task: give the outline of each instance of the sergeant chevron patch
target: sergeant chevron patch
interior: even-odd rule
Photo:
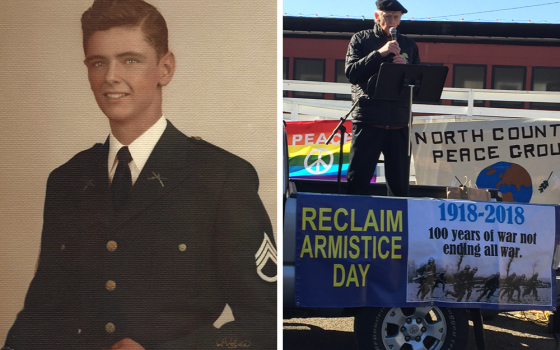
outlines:
[[[255,255],[257,270],[258,275],[264,280],[268,282],[275,282],[277,279],[277,274],[271,277],[268,274],[272,275],[272,271],[276,272],[277,262],[277,252],[273,244],[265,231],[264,234],[264,238],[262,243],[258,251]],[[273,261],[268,265],[270,266],[266,269],[267,273],[263,272],[263,270],[269,261]]]

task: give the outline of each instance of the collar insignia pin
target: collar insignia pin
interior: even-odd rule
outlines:
[[[95,187],[94,182],[93,184],[93,180],[90,180],[86,181],[86,184],[84,188],[83,187],[84,192],[87,188],[91,187]]]
[[[149,177],[148,180],[158,180],[162,187],[164,187],[165,186],[163,182],[163,180],[167,180],[167,178],[161,177],[161,175],[159,173],[157,174],[154,172],[151,173],[155,176],[151,177]]]

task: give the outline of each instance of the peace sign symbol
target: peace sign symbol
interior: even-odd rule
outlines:
[[[304,166],[306,170],[312,174],[317,175],[325,173],[332,167],[334,159],[333,153],[327,149],[321,148],[317,148],[308,153],[304,161]],[[309,158],[316,153],[318,153],[315,161],[308,165]],[[322,159],[323,155],[324,151],[329,157],[329,162],[328,164]]]

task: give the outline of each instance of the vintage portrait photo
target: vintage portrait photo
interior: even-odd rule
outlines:
[[[193,349],[236,348],[275,349],[277,342],[277,231],[276,100],[277,93],[276,4],[252,0],[233,4],[219,1],[103,0],[7,2],[0,3],[0,60],[2,64],[0,95],[1,138],[0,203],[0,348],[14,350],[37,349]]]

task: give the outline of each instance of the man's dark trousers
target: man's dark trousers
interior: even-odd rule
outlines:
[[[409,184],[409,169],[410,163],[408,153],[408,127],[396,129],[385,129],[360,122],[353,124],[353,133],[352,144],[350,152],[350,162],[347,174],[348,184],[347,194],[367,195],[370,183],[374,173],[381,152],[383,152],[385,161],[385,176],[387,181],[388,193],[389,196],[405,197],[408,196]]]

